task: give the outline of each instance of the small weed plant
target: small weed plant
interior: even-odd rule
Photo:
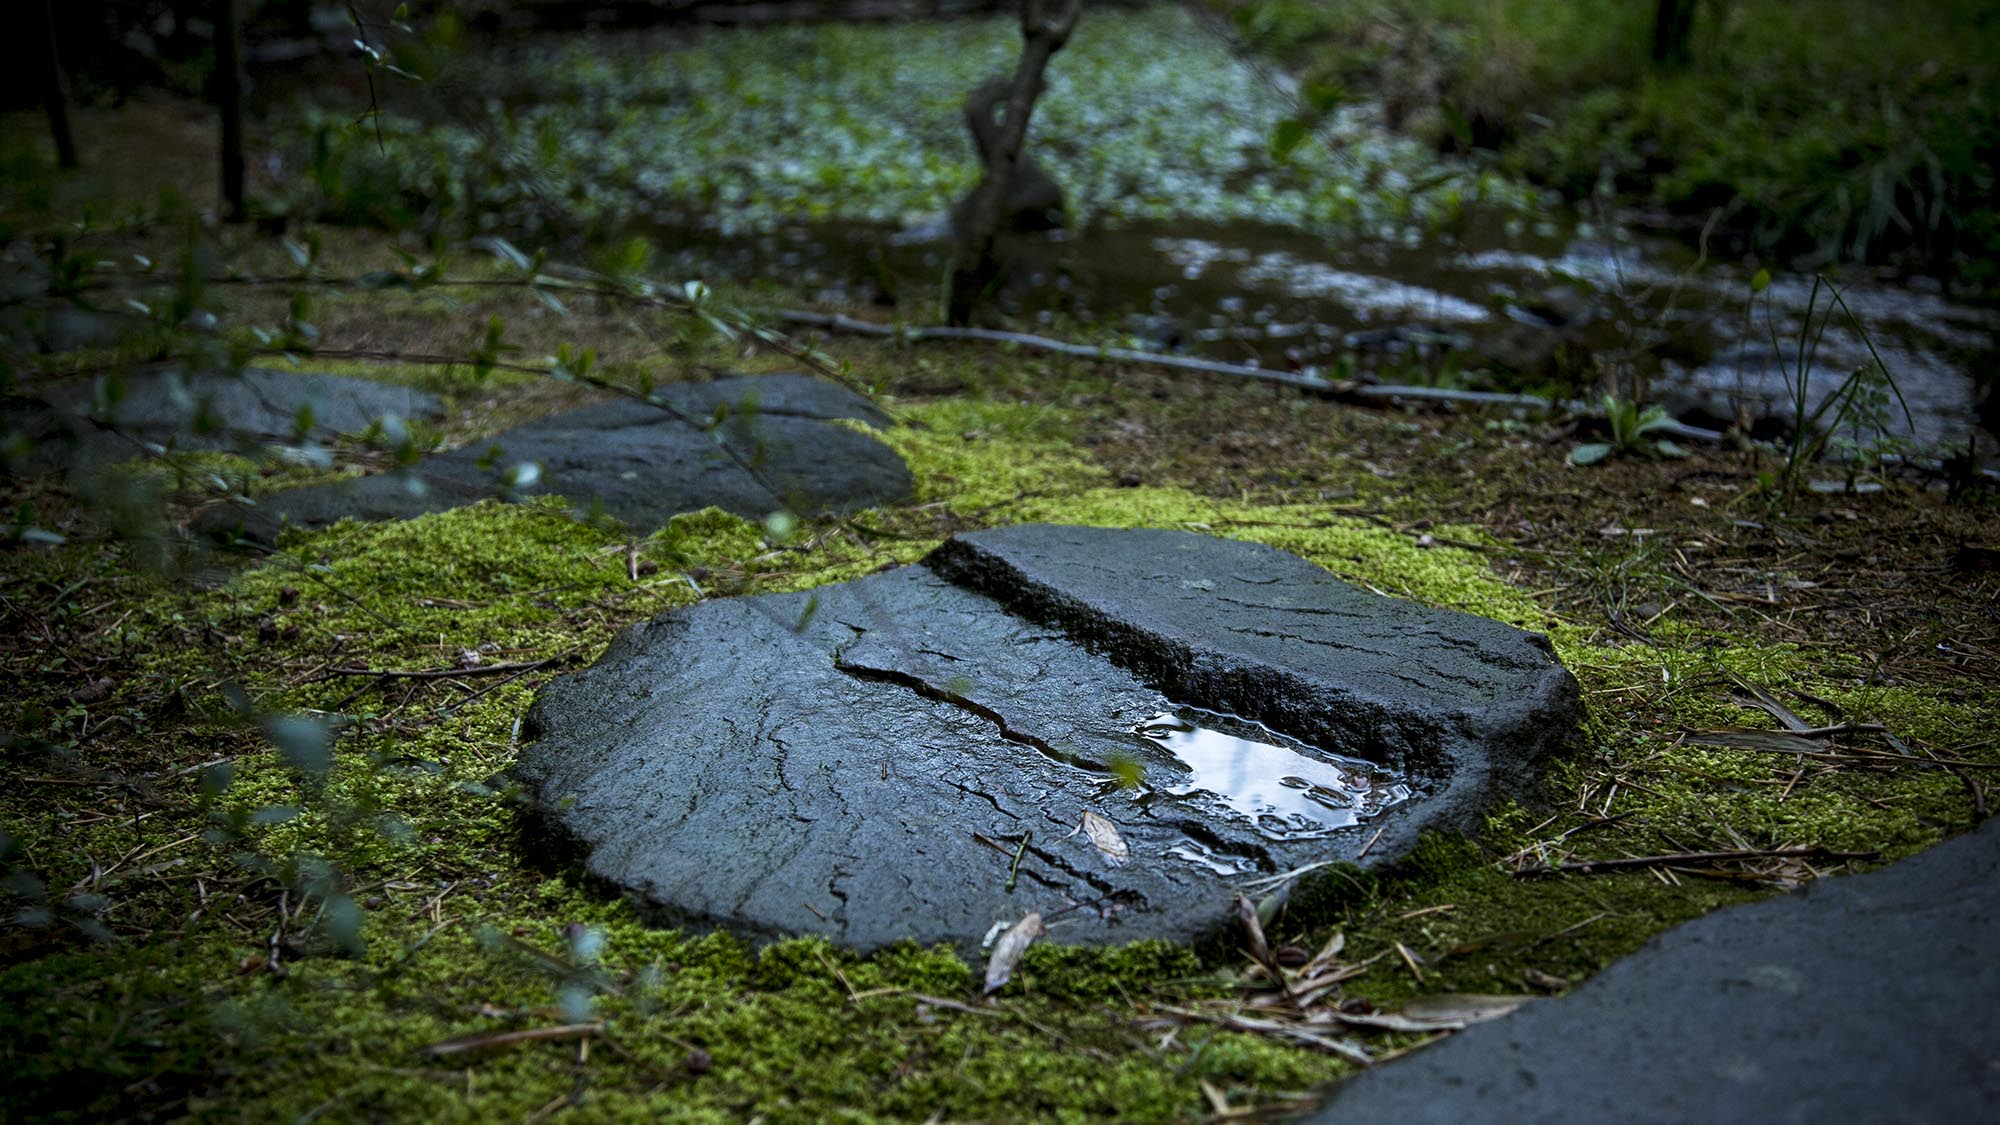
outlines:
[[[1609,432],[1610,441],[1583,444],[1572,451],[1569,460],[1572,465],[1587,465],[1600,462],[1614,455],[1681,458],[1687,456],[1687,450],[1664,436],[1654,436],[1674,425],[1664,408],[1658,405],[1641,406],[1635,401],[1608,394],[1601,401]]]

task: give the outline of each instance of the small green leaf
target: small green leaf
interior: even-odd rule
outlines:
[[[570,933],[571,955],[578,964],[585,965],[593,964],[599,960],[606,945],[605,932],[595,927],[583,926]]]
[[[1298,118],[1286,118],[1278,123],[1274,129],[1270,141],[1269,148],[1271,156],[1275,159],[1285,159],[1307,139],[1310,131],[1306,123]]]
[[[488,240],[487,247],[497,256],[503,258],[510,264],[518,269],[526,270],[531,267],[531,261],[527,255],[503,238],[493,237]]]
[[[332,733],[326,722],[314,717],[299,715],[272,715],[262,721],[263,732],[286,762],[299,771],[314,775],[323,775],[331,766],[331,749]]]
[[[320,924],[327,936],[347,954],[358,956],[365,952],[365,944],[361,935],[363,916],[360,906],[349,896],[343,893],[334,893],[326,897]]]
[[[1606,443],[1589,443],[1577,447],[1569,456],[1569,462],[1574,465],[1589,465],[1602,461],[1612,453],[1614,447]]]
[[[1770,272],[1766,269],[1759,269],[1753,276],[1750,283],[1752,294],[1763,292],[1770,284],[1772,280]]]
[[[1346,90],[1338,83],[1330,80],[1307,84],[1304,98],[1315,114],[1325,115],[1347,100]]]
[[[203,792],[208,797],[218,796],[228,788],[233,779],[233,762],[223,761],[204,767],[199,775]]]
[[[1654,449],[1660,456],[1676,459],[1684,458],[1690,456],[1690,451],[1674,442],[1662,439],[1655,442]]]
[[[559,988],[557,995],[558,1005],[567,1020],[573,1023],[583,1023],[591,1018],[594,1000],[587,988],[577,984],[570,984]]]

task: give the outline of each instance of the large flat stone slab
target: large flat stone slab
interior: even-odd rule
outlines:
[[[2000,818],[1902,863],[1866,875],[1818,880],[1799,893],[1716,912],[1667,932],[1559,1000],[1541,1001],[1348,1081],[1310,1121],[1334,1125],[1494,1122],[1966,1122],[1992,1119],[2000,1102]]]
[[[590,669],[553,681],[535,702],[517,771],[544,820],[581,846],[591,872],[627,889],[669,923],[722,926],[757,937],[815,933],[863,950],[904,939],[974,948],[994,922],[1042,910],[1055,941],[1198,940],[1223,921],[1238,881],[1333,858],[1379,862],[1407,852],[1422,829],[1469,827],[1497,790],[1529,784],[1537,763],[1575,729],[1578,688],[1541,638],[1494,622],[1370,594],[1276,549],[1180,532],[1033,525],[961,535],[915,565],[808,592],[704,602],[628,629]]]
[[[731,378],[663,388],[657,394],[680,414],[631,398],[602,403],[542,419],[421,461],[406,470],[291,490],[260,498],[255,507],[230,506],[204,515],[202,527],[268,543],[287,525],[318,528],[348,517],[365,520],[401,519],[469,504],[488,497],[561,494],[582,508],[601,511],[640,531],[658,528],[674,515],[713,506],[758,519],[782,507],[800,514],[849,511],[908,500],[913,484],[907,468],[890,448],[836,420],[886,425],[890,419],[866,400],[836,385],[803,374]],[[525,462],[539,468],[532,482],[519,483],[511,474]]]
[[[30,467],[44,469],[68,466],[84,469],[165,449],[257,453],[271,445],[327,444],[339,437],[364,433],[387,416],[407,420],[442,416],[442,403],[429,393],[355,377],[249,368],[237,373],[154,371],[48,387],[40,402],[10,413],[8,429],[18,429],[32,447]]]

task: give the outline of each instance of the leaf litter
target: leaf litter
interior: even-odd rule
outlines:
[[[1534,996],[1442,992],[1412,999],[1400,1012],[1377,1012],[1367,1001],[1343,995],[1342,983],[1366,973],[1372,964],[1403,947],[1398,946],[1358,962],[1345,960],[1345,935],[1337,931],[1311,956],[1291,944],[1273,948],[1265,929],[1274,915],[1239,891],[1233,912],[1249,965],[1240,979],[1252,995],[1156,1009],[1164,1017],[1145,1021],[1146,1028],[1173,1028],[1196,1022],[1303,1044],[1365,1066],[1381,1059],[1351,1033],[1359,1031],[1381,1031],[1430,1035],[1450,1032],[1512,1013]],[[1264,901],[1279,897],[1284,887]]]

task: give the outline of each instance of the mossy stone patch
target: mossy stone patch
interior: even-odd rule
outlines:
[[[839,386],[801,374],[733,377],[665,388],[656,394],[666,407],[631,398],[596,404],[523,425],[456,450],[421,460],[404,470],[290,490],[260,499],[256,506],[230,505],[205,513],[200,524],[208,530],[270,543],[283,526],[321,527],[344,519],[402,519],[467,505],[492,496],[562,495],[580,508],[617,518],[636,531],[656,530],[677,514],[715,507],[756,519],[782,509],[806,516],[905,502],[913,491],[909,470],[891,449],[843,421],[887,426],[889,417],[863,398]]]
[[[1472,827],[1497,793],[1527,788],[1540,761],[1572,735],[1580,714],[1577,685],[1541,637],[1488,620],[1369,593],[1279,549],[1184,532],[1025,525],[960,535],[917,564],[811,591],[702,602],[625,631],[593,668],[554,681],[536,701],[518,771],[542,817],[585,849],[588,867],[677,924],[718,925],[761,938],[809,933],[864,950],[908,939],[972,949],[993,925],[1039,909],[1059,942],[1198,941],[1222,924],[1240,881],[1331,860],[1375,863],[1408,853],[1425,829]]]
[[[389,419],[436,419],[444,413],[440,399],[428,393],[350,376],[247,368],[237,372],[152,371],[63,384],[44,391],[39,402],[10,413],[9,423],[32,444],[29,467],[94,466],[163,449],[255,453],[272,444],[325,444],[341,436],[361,434]]]

